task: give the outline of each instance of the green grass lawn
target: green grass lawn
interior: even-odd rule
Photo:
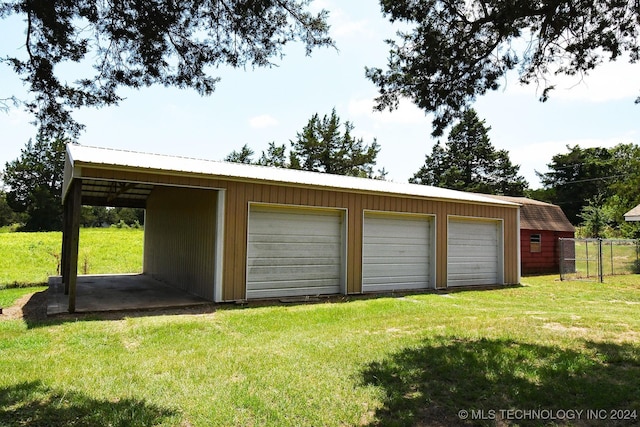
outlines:
[[[48,277],[59,274],[59,268],[62,232],[43,232],[41,233],[0,233],[0,288],[14,286],[27,286],[47,283]],[[143,231],[138,229],[93,228],[80,230],[78,269],[79,274],[126,273],[142,272]]]
[[[241,308],[224,304],[211,313],[189,314],[147,313],[141,316],[67,317],[44,321],[0,320],[0,425],[235,426],[461,425],[627,425],[639,425],[640,410],[640,277],[616,276],[607,283],[559,282],[556,276],[523,278],[523,286],[498,290],[414,295],[393,298],[359,299],[336,303]],[[545,419],[514,419],[520,411],[545,410],[553,416],[592,409],[591,418],[575,420]],[[616,414],[625,420],[611,420]]]

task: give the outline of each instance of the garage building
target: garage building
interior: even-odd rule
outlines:
[[[355,294],[483,285],[519,284],[519,204],[474,194],[427,186],[233,163],[210,161],[69,144],[67,150],[63,190],[64,220],[62,273],[65,287],[69,294],[69,311],[74,311],[77,274],[79,215],[81,205],[122,206],[145,208],[145,227],[143,273],[190,293],[216,302],[329,294]]]

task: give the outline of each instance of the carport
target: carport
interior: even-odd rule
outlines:
[[[50,288],[51,300],[50,312],[100,311],[121,309],[172,307],[213,301],[214,284],[216,277],[217,216],[220,194],[216,189],[194,185],[176,186],[170,177],[160,182],[148,182],[143,174],[131,174],[118,168],[106,171],[89,167],[106,161],[109,165],[127,165],[127,152],[108,150],[87,150],[77,145],[68,145],[63,190],[64,215],[61,269],[62,275],[60,283],[53,283]],[[81,205],[140,208],[145,208],[145,244],[142,275],[77,276],[80,219]],[[184,248],[195,247],[193,253]],[[160,157],[160,161],[168,161],[166,157]]]

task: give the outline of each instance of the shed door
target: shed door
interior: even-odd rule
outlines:
[[[490,285],[498,284],[502,280],[499,271],[500,259],[499,255],[501,243],[499,222],[495,221],[469,220],[454,219],[448,222],[448,239],[447,286]]]
[[[247,262],[247,298],[262,298],[340,293],[342,280],[343,238],[342,212],[333,210],[280,208],[260,206],[251,206],[249,216]]]
[[[363,232],[363,273],[362,292],[374,292],[398,290],[420,289],[432,287],[431,273],[432,269],[431,242],[432,229],[430,217],[407,215],[389,215],[369,213],[364,215]]]

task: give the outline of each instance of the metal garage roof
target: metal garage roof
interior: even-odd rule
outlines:
[[[626,213],[624,215],[625,221],[629,222],[636,221],[640,221],[640,204],[635,207]]]
[[[280,168],[163,155],[72,144],[67,144],[68,159],[73,169],[79,166],[85,166],[143,171],[147,170],[155,172],[204,175],[214,178],[250,180],[287,184],[328,188],[338,190],[372,192],[406,196],[410,196],[498,205],[518,206],[518,204],[486,197],[482,195],[430,186],[386,181]],[[142,202],[151,190],[151,186],[137,186],[129,188],[98,188],[99,182],[88,182],[83,188],[83,200],[90,201],[89,187],[102,192],[103,198],[107,191],[122,198],[133,198]],[[82,177],[72,171],[68,177]],[[64,195],[70,183],[65,181]]]

